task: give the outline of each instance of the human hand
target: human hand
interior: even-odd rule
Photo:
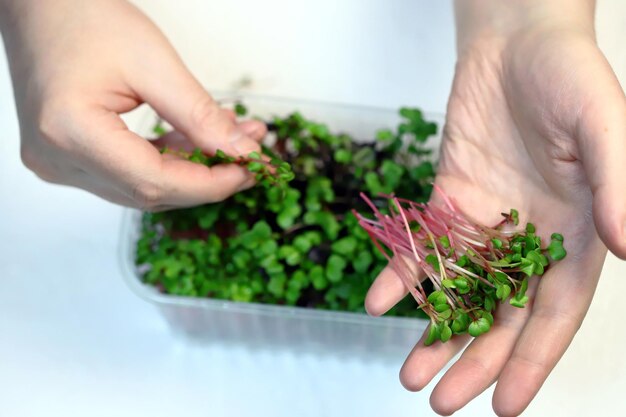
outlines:
[[[472,341],[435,387],[430,400],[433,410],[444,415],[452,414],[497,381],[493,399],[493,409],[500,416],[518,415],[526,408],[567,348],[582,322],[592,299],[606,253],[606,246],[618,256],[626,259],[626,100],[617,80],[595,42],[593,28],[593,9],[588,2],[539,2],[531,7],[532,2],[483,2],[459,1],[457,5],[459,24],[459,57],[449,105],[436,183],[471,217],[489,226],[501,220],[500,213],[515,208],[519,210],[521,223],[531,220],[544,241],[555,231],[564,234],[567,257],[553,266],[541,279],[532,278],[529,293],[532,301],[522,310],[503,303],[498,309],[490,332]],[[424,335],[405,361],[400,374],[401,383],[409,390],[421,390],[471,339],[467,336],[455,336],[448,342],[424,347]],[[365,306],[370,314],[381,315],[407,294],[401,280],[388,267],[379,276],[368,293]],[[490,21],[489,5],[494,6],[494,21]]]
[[[146,102],[183,135],[172,136],[160,145],[173,141],[180,146],[200,147],[209,153],[219,149],[233,155],[245,155],[260,148],[258,142],[266,133],[265,125],[255,120],[237,124],[233,113],[220,108],[188,71],[168,41],[153,23],[137,9],[124,0],[94,0],[87,2],[72,0],[0,0],[0,20],[11,69],[22,138],[21,153],[25,165],[47,181],[83,188],[115,203],[151,210],[159,210],[222,200],[237,191],[252,186],[255,180],[246,169],[232,164],[209,168],[168,155],[161,155],[153,144],[130,131],[119,116]]]

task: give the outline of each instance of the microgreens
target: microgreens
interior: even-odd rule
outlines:
[[[387,262],[352,213],[352,209],[364,210],[368,206],[358,197],[361,189],[371,194],[392,193],[413,200],[428,201],[435,168],[424,142],[438,130],[436,124],[426,121],[419,110],[404,108],[400,110],[400,122],[394,130],[380,130],[375,138],[361,137],[359,141],[320,122],[311,120],[296,112],[266,120],[270,137],[259,153],[236,159],[219,151],[210,156],[198,150],[188,153],[168,149],[163,151],[209,166],[221,163],[240,164],[255,174],[259,185],[238,193],[223,202],[164,212],[143,214],[141,233],[136,246],[136,262],[143,281],[168,294],[191,297],[209,297],[236,301],[299,306],[343,311],[364,312],[364,300],[371,283]],[[387,314],[407,316],[423,315],[412,298],[407,297]],[[153,131],[159,136],[167,133],[168,125],[158,122]],[[234,110],[239,115],[245,115],[248,109],[236,102]]]
[[[250,152],[247,157],[235,157],[227,155],[224,151],[218,149],[213,156],[205,154],[201,149],[197,148],[191,153],[183,151],[170,149],[166,147],[161,150],[162,153],[173,154],[193,162],[205,165],[209,167],[220,164],[236,164],[242,166],[246,166],[249,171],[255,174],[255,178],[258,184],[268,188],[272,186],[286,187],[288,182],[294,179],[295,175],[292,170],[290,164],[275,157],[270,159],[262,156],[257,152]]]
[[[445,342],[454,334],[468,333],[475,338],[489,331],[494,322],[493,313],[498,303],[508,301],[514,307],[523,308],[529,300],[527,290],[530,277],[543,275],[552,261],[562,260],[567,255],[563,245],[563,236],[557,233],[552,234],[550,244],[544,248],[533,224],[528,222],[522,231],[512,229],[519,223],[519,214],[515,209],[503,214],[504,219],[494,227],[486,227],[475,222],[461,212],[441,190],[437,189],[445,203],[442,207],[426,203],[418,203],[391,196],[389,214],[383,214],[377,206],[362,193],[363,198],[374,212],[374,219],[356,213],[360,224],[368,233],[416,301],[419,307],[430,317],[431,323],[425,344],[429,345],[438,340]],[[433,290],[428,292],[422,282],[415,282],[415,266],[420,267],[432,284]]]

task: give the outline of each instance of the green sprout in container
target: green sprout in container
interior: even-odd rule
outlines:
[[[386,260],[358,223],[351,209],[366,210],[367,206],[359,194],[364,191],[373,195],[392,193],[414,201],[428,201],[436,166],[428,141],[437,131],[437,124],[426,119],[418,109],[401,108],[395,126],[388,124],[371,136],[357,137],[305,117],[298,111],[266,118],[268,133],[259,152],[236,158],[220,151],[208,155],[200,150],[165,149],[164,152],[204,165],[237,164],[252,171],[258,185],[237,193],[224,201],[187,208],[155,213],[147,212],[142,214],[141,232],[136,244],[135,261],[142,281],[163,293],[171,295],[364,313],[364,299],[374,279],[386,265]],[[412,298],[408,296],[386,314],[393,316],[424,317]],[[171,127],[158,122],[153,132],[160,137],[170,132]],[[234,103],[234,112],[241,117],[248,112],[242,103]],[[378,197],[373,200],[381,206],[386,200]]]

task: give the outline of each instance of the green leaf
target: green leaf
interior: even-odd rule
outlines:
[[[206,165],[214,165],[209,161],[214,158],[210,158],[199,148],[195,148],[192,153],[188,158],[189,161]],[[227,162],[228,157],[224,156],[223,158],[217,157],[219,160],[215,163]]]
[[[451,328],[454,333],[456,334],[460,334],[466,331],[470,322],[469,316],[465,313],[461,313],[455,320],[453,320]]]
[[[528,278],[524,278],[522,281],[521,287],[517,294],[518,295],[523,295],[526,293],[528,286]]]
[[[558,233],[553,233],[551,236],[551,240],[556,240],[562,242],[564,241],[563,235]]]
[[[338,163],[344,164],[348,164],[351,162],[352,158],[352,154],[348,150],[344,149],[337,149],[334,153],[334,160]]]
[[[429,325],[428,335],[424,343],[427,347],[428,346],[432,345],[435,341],[440,339],[440,333],[439,326],[436,324],[431,322],[430,327]]]
[[[415,232],[419,232],[421,229],[421,225],[415,220],[411,220],[409,223],[409,227],[411,231]]]
[[[159,119],[155,125],[153,127],[152,132],[159,137],[163,136],[164,135],[168,132],[166,128],[163,125],[163,121]]]
[[[495,249],[501,249],[503,245],[502,241],[499,239],[495,238],[491,240],[491,241]]]
[[[465,289],[469,288],[469,284],[466,278],[458,278],[454,279],[454,284],[457,289]]]
[[[435,311],[439,313],[441,313],[447,311],[451,309],[450,305],[446,303],[441,303],[443,304],[436,304],[435,307]]]
[[[380,194],[385,192],[385,189],[380,180],[378,175],[374,172],[367,172],[364,177],[366,188],[371,194],[376,195]]]
[[[470,323],[468,328],[468,332],[472,337],[477,337],[489,331],[491,326],[489,322],[486,318],[482,317],[477,320]]]
[[[265,270],[269,275],[277,274],[284,271],[284,265],[277,260],[276,254],[267,258],[260,262],[260,264]]]
[[[433,178],[435,174],[435,170],[432,163],[429,161],[424,161],[409,170],[409,175],[412,180],[417,182],[427,180]]]
[[[333,283],[336,283],[342,280],[343,275],[343,271],[347,265],[347,261],[342,257],[333,253],[329,258],[326,267],[326,275],[329,281]]]
[[[257,152],[255,151],[248,153],[248,158],[254,160],[259,160],[261,159],[261,155]]]
[[[288,287],[285,293],[285,299],[288,305],[295,305],[300,297],[301,295],[301,289],[290,285],[288,285]]]
[[[249,162],[247,166],[248,171],[253,172],[260,172],[265,170],[266,169],[265,164],[264,164],[260,162]]]
[[[370,146],[366,146],[359,149],[354,153],[353,158],[353,164],[357,167],[370,168],[374,165],[376,157],[374,150]]]
[[[481,316],[487,320],[490,326],[492,326],[494,322],[494,319],[492,314],[486,311],[482,311],[481,313],[480,311]]]
[[[494,274],[497,282],[504,284],[508,284],[510,281],[509,282],[509,277],[504,273],[499,271],[495,271]]]
[[[547,249],[551,259],[557,261],[561,260],[566,257],[567,253],[563,246],[563,241],[558,239],[553,238]]]
[[[355,271],[358,273],[362,273],[366,272],[373,261],[373,256],[368,250],[358,251],[358,255],[354,259],[352,263]]]
[[[442,290],[439,290],[431,292],[427,298],[428,301],[434,305],[443,304],[447,304],[447,297],[443,291]]]
[[[253,253],[257,259],[261,259],[269,255],[274,253],[278,248],[278,246],[275,240],[266,240],[258,245]]]
[[[305,214],[303,219],[305,224],[310,225],[319,225],[324,231],[329,239],[333,240],[336,239],[338,234],[341,227],[337,221],[335,217],[331,212],[323,211],[310,211]]]
[[[442,286],[446,288],[456,288],[455,285],[454,281],[450,279],[443,279],[442,282]]]
[[[328,282],[325,275],[323,267],[319,265],[315,265],[309,272],[309,277],[313,285],[316,290],[323,290],[328,286]]]
[[[443,248],[447,249],[450,248],[450,242],[448,236],[445,235],[440,237],[438,239],[441,244]]]
[[[271,228],[268,223],[263,220],[261,220],[256,222],[253,226],[251,230],[254,234],[255,238],[262,239],[269,239],[271,236],[271,232],[272,232]]]
[[[203,230],[207,230],[211,229],[218,219],[220,214],[220,204],[209,204],[211,205],[206,205],[202,211],[202,214],[198,218],[198,224]]]
[[[246,106],[241,103],[236,103],[234,107],[234,110],[237,116],[244,116],[247,114],[247,110]]]
[[[524,308],[529,299],[528,296],[525,295],[521,297],[512,297],[509,303],[513,306],[519,308]]]
[[[327,178],[323,177],[315,177],[310,179],[307,188],[305,202],[306,210],[313,211],[318,211],[322,209],[322,202],[326,202],[329,203],[334,201],[335,196],[331,181]]]
[[[342,238],[332,244],[331,247],[332,251],[337,254],[347,256],[351,256],[355,250],[357,245],[357,240],[352,236],[349,236]]]
[[[468,329],[468,333],[473,337],[477,337],[481,335],[482,334],[480,326],[477,321],[473,321],[469,326]]]
[[[438,259],[436,255],[430,254],[426,256],[425,261],[427,263],[431,265],[436,272],[439,272],[440,270],[439,260]]]
[[[505,284],[497,286],[496,297],[503,301],[507,299],[511,292],[511,287],[508,286],[510,285]]]
[[[272,294],[277,297],[281,297],[284,295],[286,279],[286,275],[283,273],[279,273],[277,274],[271,275],[270,279],[268,283],[268,291]]]
[[[520,267],[521,271],[527,275],[528,276],[532,276],[535,269],[535,264],[531,261],[525,258],[522,258]]]
[[[285,260],[288,265],[293,266],[299,264],[302,258],[301,254],[295,247],[288,245],[283,245],[278,252],[278,257]]]
[[[319,245],[323,241],[320,232],[316,231],[308,231],[303,233],[302,233],[295,237],[292,244],[301,252],[305,254],[309,252],[313,246]]]
[[[237,267],[237,268],[242,270],[247,268],[252,258],[251,254],[247,251],[243,250],[238,250],[233,253],[232,258],[234,263]]]
[[[452,314],[452,310],[449,309],[439,313],[438,315],[440,319],[445,320],[449,319],[450,318]]]
[[[390,140],[394,139],[394,135],[392,131],[388,129],[381,129],[383,130],[378,130],[376,133],[376,140],[384,142],[392,141]]]
[[[397,163],[390,160],[384,160],[381,166],[380,170],[387,188],[392,190],[398,187],[402,179],[402,177],[405,171],[405,168]]]
[[[484,302],[484,307],[486,311],[493,311],[495,308],[495,302],[493,298],[489,296],[486,296]]]
[[[440,340],[445,343],[446,342],[450,339],[452,335],[452,331],[450,327],[446,324],[443,324],[443,325],[440,330]]]
[[[276,219],[278,225],[283,229],[287,229],[293,226],[297,217],[301,214],[302,210],[299,204],[294,203],[289,205],[284,206],[282,210],[278,215]]]

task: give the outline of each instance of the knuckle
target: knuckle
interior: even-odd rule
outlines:
[[[22,146],[20,149],[20,157],[23,164],[30,170],[34,172],[38,170],[41,165],[40,159],[36,152],[33,151],[31,147]]]
[[[42,106],[39,112],[36,122],[36,127],[38,135],[45,144],[57,148],[63,148],[67,147],[67,141],[65,140],[72,115],[72,100],[66,97],[60,97],[47,100]]]
[[[162,189],[154,181],[139,181],[133,188],[132,195],[132,199],[140,209],[148,211],[156,211],[161,204],[162,200]]]
[[[20,149],[20,158],[25,167],[34,173],[41,179],[47,182],[54,183],[60,183],[60,178],[56,171],[49,166],[43,158],[39,154],[29,147],[22,146]]]
[[[191,121],[194,127],[198,128],[200,131],[210,129],[215,122],[219,119],[222,114],[221,110],[214,100],[209,96],[205,96],[199,99],[198,99],[191,112]]]
[[[581,327],[586,311],[571,311],[554,307],[545,307],[543,308],[536,308],[534,314],[536,318],[543,321],[548,325],[554,326],[559,329],[577,332]]]

